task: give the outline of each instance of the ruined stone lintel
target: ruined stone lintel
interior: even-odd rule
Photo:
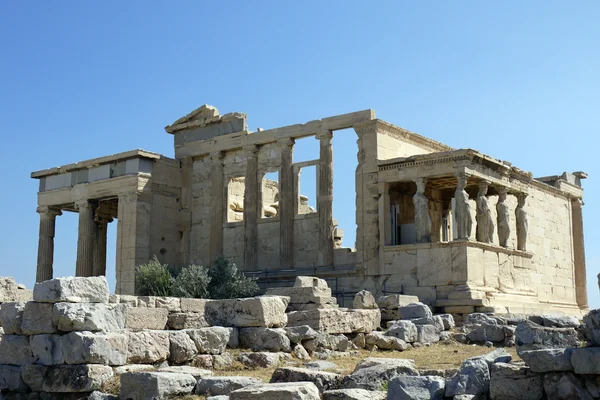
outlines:
[[[224,200],[224,182],[223,163],[224,153],[219,151],[209,154],[213,164],[212,177],[211,215],[210,232],[210,252],[209,257],[212,264],[218,257],[223,255],[223,240]]]
[[[94,249],[96,234],[95,230],[96,227],[94,219],[94,205],[88,200],[79,200],[75,202],[75,206],[79,213],[78,238],[76,270],[76,276],[80,276],[84,277],[93,276],[94,254]]]
[[[259,186],[258,183],[258,146],[253,145],[244,147],[247,158],[244,192],[244,262],[246,270],[255,270],[257,266],[258,227],[257,225],[259,212],[258,195]]]
[[[579,198],[571,199],[572,217],[573,247],[574,255],[574,263],[576,300],[579,307],[583,309],[589,308],[588,302],[585,253],[584,241],[583,218],[582,211],[583,201]],[[600,274],[599,276],[599,283],[600,281]]]
[[[37,265],[36,278],[36,282],[41,282],[47,280],[52,279],[53,275],[53,262],[54,248],[55,226],[55,220],[56,216],[62,215],[61,209],[53,208],[46,206],[39,206],[36,211],[40,214],[40,221]]]
[[[508,192],[508,188],[502,187],[498,189],[499,197],[496,205],[499,245],[503,247],[507,247],[510,236],[510,213],[509,208],[506,202]]]
[[[471,208],[469,202],[469,196],[465,189],[466,185],[467,177],[465,173],[459,173],[457,176],[457,187],[455,193],[455,198],[456,210],[455,215],[457,226],[457,239],[469,239],[472,231],[472,223]]]
[[[332,143],[333,133],[330,131],[323,131],[316,134],[316,137],[320,142],[319,175],[317,202],[317,211],[319,215],[319,252],[318,263],[322,266],[329,266],[333,265],[333,252],[334,248],[333,221],[333,160]]]
[[[293,149],[294,141],[288,138],[278,140],[281,150],[280,175],[279,198],[280,234],[280,266],[284,269],[293,268],[294,205],[295,193],[294,187],[293,164]]]
[[[527,249],[526,242],[527,244],[528,224],[528,216],[526,210],[524,209],[526,201],[528,194],[522,193],[517,196],[518,203],[517,207],[515,211],[516,221],[517,247],[517,250],[526,251]]]
[[[414,213],[416,237],[416,243],[427,243],[431,242],[432,220],[429,211],[429,202],[425,194],[425,190],[427,182],[426,178],[418,178],[414,180],[417,187],[416,193],[413,197]]]
[[[490,243],[493,241],[494,225],[487,195],[490,182],[486,181],[481,181],[479,184],[479,189],[476,201],[476,237],[477,241],[485,243]]]

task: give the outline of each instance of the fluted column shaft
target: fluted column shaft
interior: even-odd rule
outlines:
[[[53,275],[53,262],[54,248],[55,226],[56,215],[62,215],[60,210],[44,206],[38,207],[37,211],[40,215],[40,221],[37,265],[36,282],[41,282],[47,280],[52,279]]]
[[[573,199],[571,203],[572,207],[572,224],[573,240],[574,262],[575,287],[576,295],[576,301],[580,308],[589,308],[588,302],[587,289],[586,267],[584,241],[583,220],[582,209],[583,203],[581,199]]]
[[[223,255],[223,226],[224,204],[224,186],[223,163],[223,152],[211,153],[212,167],[212,178],[211,214],[210,233],[210,263],[214,262],[218,257]]]
[[[79,214],[78,239],[76,270],[76,276],[82,276],[84,277],[93,276],[94,252],[95,232],[94,209],[91,203],[87,200],[82,200],[75,204]]]
[[[294,231],[293,227],[294,223],[294,197],[295,199],[293,168],[293,147],[294,141],[288,138],[279,141],[281,148],[281,158],[279,188],[279,207],[280,229],[280,267],[287,269],[293,267],[293,241]]]
[[[96,236],[94,242],[94,253],[93,276],[106,276],[107,239],[107,231],[108,223],[112,221],[112,218],[105,216],[101,216],[97,215],[95,219],[96,223]]]
[[[244,258],[245,270],[250,271],[256,270],[257,266],[258,227],[259,204],[258,203],[258,147],[254,145],[244,148],[247,157],[245,181],[244,196]]]
[[[319,252],[318,263],[322,266],[329,266],[333,265],[333,251],[334,247],[333,228],[333,162],[332,140],[333,134],[330,130],[315,135],[320,142],[319,176],[317,200],[317,205],[319,216]]]

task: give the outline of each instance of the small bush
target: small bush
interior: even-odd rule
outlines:
[[[206,298],[209,293],[209,289],[208,289],[211,279],[208,275],[208,271],[205,267],[196,265],[189,265],[189,266],[182,268],[173,282],[173,296],[177,297],[198,298]]]
[[[154,258],[147,263],[136,267],[136,275],[135,279],[136,285],[136,294],[139,296],[171,296],[172,294],[173,279],[168,267],[168,265],[161,265],[161,264],[155,255]]]
[[[221,257],[208,269],[208,275],[211,280],[209,286],[209,297],[213,299],[223,299],[249,297],[255,296],[260,290],[256,282],[257,278],[248,278],[240,271],[235,264]]]

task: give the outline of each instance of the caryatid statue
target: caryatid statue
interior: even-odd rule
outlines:
[[[471,208],[469,202],[469,196],[465,189],[467,180],[465,174],[462,173],[457,175],[457,180],[458,182],[454,197],[456,210],[455,214],[457,229],[457,239],[469,239],[472,231],[472,223]]]
[[[507,247],[510,234],[510,213],[508,205],[506,203],[508,189],[504,187],[504,188],[499,189],[499,198],[497,204],[496,203],[498,229],[499,245],[503,247]]]
[[[479,185],[479,189],[476,201],[476,220],[477,224],[476,229],[476,237],[477,241],[485,243],[490,243],[493,241],[494,225],[487,195],[488,189],[488,182],[481,182]]]
[[[527,213],[524,208],[527,196],[528,195],[522,193],[517,196],[518,203],[517,207],[515,211],[516,219],[517,241],[517,249],[522,251],[526,251],[526,247],[528,228],[528,218]]]
[[[415,216],[416,242],[419,243],[429,243],[431,240],[431,230],[432,222],[430,217],[428,200],[425,194],[426,181],[425,178],[417,178],[415,181],[417,187],[417,191],[413,197],[414,212]]]

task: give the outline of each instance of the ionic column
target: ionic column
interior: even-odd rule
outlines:
[[[522,193],[517,196],[518,204],[516,210],[515,209],[516,223],[517,249],[519,250],[526,251],[527,236],[528,230],[528,218],[527,213],[524,209],[527,195]]]
[[[96,228],[95,233],[95,239],[93,271],[92,276],[106,276],[107,239],[107,225],[113,220],[110,216],[97,214],[95,217]]]
[[[53,275],[53,257],[54,251],[55,221],[57,215],[63,215],[59,209],[55,209],[45,206],[39,206],[36,211],[40,214],[40,221],[37,265],[36,282],[41,282],[47,280],[52,279]]]
[[[469,239],[472,231],[472,223],[471,208],[469,202],[469,196],[465,189],[467,180],[466,176],[463,172],[457,175],[457,187],[455,193],[455,216],[457,227],[457,239]]]
[[[209,255],[211,264],[219,257],[223,255],[223,232],[224,196],[223,154],[223,152],[215,152],[210,155],[212,163],[212,177],[211,215],[210,230],[210,251]]]
[[[75,203],[75,205],[79,213],[78,240],[76,270],[76,276],[88,277],[93,275],[94,253],[95,232],[94,209],[91,203],[87,200],[82,200]]]
[[[572,208],[572,223],[573,241],[574,263],[575,281],[576,301],[580,308],[589,308],[587,294],[587,285],[584,241],[583,220],[582,209],[583,201],[577,198],[572,200],[571,204]]]
[[[256,270],[257,266],[258,227],[259,206],[258,201],[258,148],[255,144],[244,148],[247,157],[245,181],[244,196],[244,254],[245,270],[249,271]]]
[[[278,141],[281,149],[280,178],[279,176],[279,207],[280,229],[280,264],[281,268],[286,269],[293,267],[293,256],[294,216],[295,212],[294,207],[294,203],[295,195],[294,190],[293,161],[293,149],[294,141],[289,138]]]
[[[320,142],[319,176],[317,200],[317,210],[319,214],[319,245],[318,264],[322,266],[333,266],[333,251],[334,247],[332,210],[333,206],[333,155],[331,142],[333,134],[330,130],[316,134],[316,137]]]

